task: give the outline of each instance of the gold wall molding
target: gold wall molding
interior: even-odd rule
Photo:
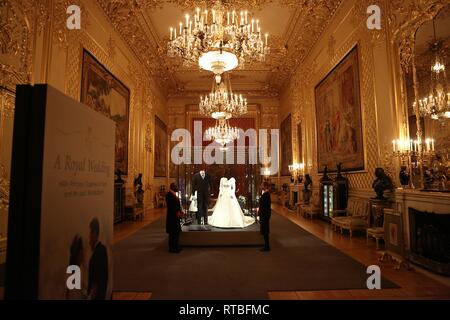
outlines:
[[[351,187],[359,189],[370,189],[373,178],[373,172],[379,163],[376,110],[374,90],[374,62],[373,49],[374,43],[365,24],[359,23],[354,27],[353,33],[342,43],[337,46],[332,58],[329,49],[322,58],[307,58],[299,67],[296,74],[290,79],[291,87],[283,96],[284,103],[288,104],[297,122],[301,122],[304,130],[303,144],[308,154],[304,155],[305,162],[312,167],[312,177],[317,184],[319,177],[317,163],[317,143],[315,101],[315,87],[346,55],[357,44],[360,69],[360,85],[363,138],[365,159],[365,167],[364,171],[348,173]],[[355,5],[350,10],[349,16],[357,16],[362,7]],[[326,46],[330,39],[322,36],[320,43]],[[346,17],[346,12],[339,12],[339,17]],[[297,134],[295,129],[292,134]],[[354,23],[352,19],[349,23]],[[294,135],[293,140],[297,140]]]
[[[0,209],[7,209],[9,205],[9,189],[10,187],[9,178],[5,168],[1,163],[0,166]]]
[[[114,59],[116,52],[116,42],[111,35],[108,39],[107,46],[107,52],[111,60],[115,60]]]
[[[261,9],[261,7],[268,3],[272,2],[274,0],[222,0],[223,6],[228,9],[234,9],[238,10],[243,9],[256,10]],[[165,0],[165,2],[177,5],[183,9],[188,9],[192,10],[198,7],[203,8],[207,7],[211,9],[214,4],[214,1],[208,0]],[[293,0],[282,0],[287,3],[300,2]],[[160,1],[164,3],[164,0]]]
[[[16,1],[10,0],[0,1],[0,15],[2,19],[0,26],[0,85],[14,91],[16,84],[30,83],[32,75],[32,64],[33,40],[34,32],[39,29],[35,24],[36,21],[41,27],[43,17],[38,18],[42,5],[41,1],[36,2],[29,0]]]
[[[141,25],[147,10],[152,10],[158,8],[167,3],[171,3],[181,8],[190,8],[201,7],[205,1],[189,0],[173,0],[157,1],[153,0],[131,1],[117,0],[113,1],[105,0],[96,0],[97,4],[105,13],[114,28],[128,45],[142,65],[146,67],[151,76],[157,79],[165,93],[184,94],[183,85],[176,80],[173,75],[175,71],[183,67],[179,59],[169,59],[165,53],[164,39],[160,40],[146,33],[145,28]],[[321,0],[317,1],[297,0],[281,0],[280,5],[288,6],[295,10],[295,28],[292,28],[292,36],[288,39],[275,36],[271,37],[271,52],[262,66],[274,71],[274,75],[270,81],[271,91],[279,91],[283,84],[290,76],[295,68],[307,55],[333,16],[343,0]],[[274,1],[272,0],[225,0],[223,5],[237,8],[241,5],[251,10]],[[255,66],[248,64],[244,68],[249,71]],[[273,94],[272,92],[263,92]]]
[[[152,151],[152,128],[151,123],[147,123],[146,127],[145,136],[145,150],[149,153],[153,152]]]
[[[0,89],[0,120],[1,120],[0,124],[2,125],[0,128],[0,144],[3,137],[2,132],[2,128],[4,128],[4,124],[3,121],[7,120],[12,121],[13,119],[15,107],[15,95],[11,92],[3,92],[5,91]]]
[[[85,30],[89,24],[89,21],[86,7],[81,0],[55,0],[52,8],[53,20],[52,18],[53,30],[52,34],[53,38],[53,42],[63,48],[67,48],[69,46],[69,42],[76,42],[78,38],[80,38]],[[70,31],[67,27],[67,17],[68,19],[67,8],[71,5],[76,5],[80,7],[81,15],[81,29],[79,30],[75,29]]]
[[[264,110],[261,115],[261,128],[272,129],[274,129],[279,128],[278,117],[278,110],[271,111],[265,110]]]
[[[151,76],[157,78],[160,82],[167,86],[170,78],[164,63],[159,55],[158,48],[153,39],[148,38],[140,24],[141,8],[137,6],[135,1],[120,1],[98,0],[95,2],[99,5],[114,28],[116,32],[121,35],[122,39],[128,46],[135,55],[138,60],[147,70]]]
[[[355,28],[360,30],[361,32],[365,32],[370,39],[373,45],[385,43],[386,39],[388,4],[386,3],[391,0],[359,0],[355,2],[354,10],[352,16],[352,23]],[[381,28],[379,31],[378,29],[370,30],[367,27],[367,19],[370,17],[366,10],[372,5],[377,5],[380,9],[381,17]]]
[[[233,93],[240,93],[244,94],[248,98],[279,98],[279,93],[277,89],[273,87],[272,88],[269,84],[265,84],[261,90],[234,90]],[[186,90],[181,87],[175,91],[168,94],[168,99],[184,98],[188,99],[199,100],[199,96],[210,92],[211,89],[203,90]]]
[[[400,65],[402,69],[403,72],[407,74],[411,71],[412,62],[414,54],[414,45],[415,41],[413,33],[408,36],[405,35],[405,36],[401,38],[399,45],[399,49]]]
[[[448,0],[390,0],[389,2],[389,19],[388,17],[389,28],[392,37],[392,41],[401,41],[402,38],[411,36],[411,33],[415,33],[418,27],[426,21],[432,19],[445,5],[449,3]]]
[[[384,168],[385,172],[391,177],[393,181],[397,181],[397,158],[393,157],[392,154],[392,145],[390,144],[385,144],[380,147],[380,149],[381,153],[379,166]]]
[[[152,152],[153,138],[153,120],[155,110],[164,110],[165,102],[159,88],[148,73],[147,68],[142,68],[141,64],[132,51],[130,55],[123,56],[118,54],[119,41],[122,41],[120,33],[117,38],[114,32],[101,43],[100,39],[95,39],[83,29],[74,39],[67,42],[67,47],[58,46],[67,53],[66,65],[65,88],[66,93],[76,100],[80,100],[81,82],[82,52],[83,48],[90,52],[111,72],[130,89],[129,134],[128,172],[127,185],[127,190],[131,190],[133,179],[138,173],[142,173],[146,188],[145,201],[146,206],[153,206],[153,186],[156,182],[153,176],[153,158],[147,154]],[[125,46],[129,45],[124,41]]]
[[[129,7],[135,12],[146,10],[154,10],[162,7],[165,3],[173,4],[183,9],[192,9],[197,7],[204,8],[206,7],[211,8],[215,1],[207,0],[131,0],[114,0],[115,5],[119,6],[125,3],[130,2]],[[264,5],[275,2],[273,0],[222,0],[223,6],[228,9],[234,9],[238,10],[242,9],[255,10],[260,10]],[[286,6],[293,9],[304,8],[311,2],[307,0],[279,0],[276,2],[283,6]]]
[[[2,92],[5,90],[0,90],[0,148],[4,156],[0,160],[0,209],[7,209],[9,204],[9,195],[10,181],[9,176],[10,160],[9,155],[11,153],[6,151],[11,148],[12,132],[7,132],[6,130],[13,127],[13,120],[15,105],[15,95],[11,92]]]
[[[2,151],[2,157],[0,157],[0,207],[6,211],[9,203],[10,169],[10,156],[12,141],[12,131],[15,102],[15,88],[17,84],[26,84],[32,82],[33,74],[33,53],[35,49],[35,35],[41,33],[47,20],[45,1],[41,0],[36,1],[26,0],[2,0],[0,3],[0,14],[1,18],[0,27],[0,147]],[[6,215],[1,217],[0,224],[7,224]]]
[[[304,3],[306,6],[299,19],[298,27],[294,30],[292,32],[289,51],[288,55],[292,58],[295,56],[292,62],[297,65],[305,59],[308,55],[313,46],[320,37],[325,29],[329,24],[337,10],[341,4],[343,0],[320,0],[318,1],[312,1]],[[306,28],[309,32],[304,32]]]
[[[328,45],[327,52],[330,58],[333,57],[336,49],[336,40],[334,36],[332,34],[328,39]]]

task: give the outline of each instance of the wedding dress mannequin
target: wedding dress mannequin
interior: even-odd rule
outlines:
[[[190,199],[191,203],[189,209],[190,212],[196,212],[198,211],[197,202],[197,191],[195,191],[194,195],[192,195]]]
[[[235,178],[228,179],[226,178],[221,178],[220,183],[219,194],[212,216],[209,217],[208,221],[211,226],[222,228],[243,228],[249,226],[255,222],[252,217],[246,217],[243,213],[235,194]]]

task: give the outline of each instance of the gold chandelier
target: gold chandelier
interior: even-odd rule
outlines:
[[[179,56],[188,64],[199,64],[200,68],[213,72],[218,75],[237,67],[239,63],[243,64],[247,61],[263,61],[269,50],[267,42],[268,40],[268,34],[262,35],[261,29],[258,20],[253,19],[249,20],[247,11],[226,11],[220,0],[214,4],[212,10],[208,11],[207,9],[202,11],[198,7],[193,17],[186,13],[184,24],[181,21],[178,28],[170,27],[170,40],[168,44],[168,53],[170,57]]]
[[[433,91],[429,96],[419,100],[419,114],[422,116],[429,116],[431,119],[438,120],[450,119],[450,92],[445,93],[442,88],[443,87],[439,87]],[[417,107],[417,103],[414,103],[414,106]]]
[[[247,101],[241,94],[239,95],[232,92],[231,84],[228,73],[224,78],[221,78],[219,84],[217,81],[213,81],[212,91],[208,95],[200,97],[199,107],[201,114],[210,116],[215,119],[229,119],[234,116],[239,116],[245,114],[247,111]]]
[[[239,129],[235,127],[231,127],[227,119],[220,119],[216,121],[215,126],[207,129],[205,133],[205,138],[211,141],[214,141],[221,145],[221,150],[226,152],[227,148],[226,145],[231,142],[239,138]]]

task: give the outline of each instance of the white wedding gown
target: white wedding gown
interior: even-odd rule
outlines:
[[[235,178],[228,179],[226,178],[221,178],[220,183],[219,195],[212,215],[208,219],[208,224],[215,227],[224,228],[244,228],[254,223],[256,221],[251,217],[246,217],[243,213],[235,194]]]

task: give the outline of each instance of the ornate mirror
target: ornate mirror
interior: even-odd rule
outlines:
[[[422,187],[426,190],[446,191],[450,190],[449,154],[450,150],[450,48],[450,4],[438,12],[436,16],[420,25],[414,36],[414,51],[412,71],[405,75],[405,79],[408,114],[409,134],[411,141],[411,148],[414,154],[411,158],[412,185],[417,188]]]

